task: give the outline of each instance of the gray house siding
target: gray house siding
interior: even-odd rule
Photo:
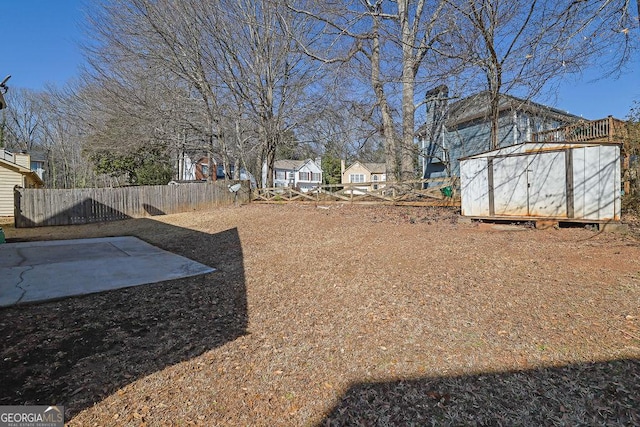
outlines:
[[[451,142],[450,149],[451,174],[454,176],[459,176],[459,158],[491,150],[491,134],[490,123],[486,121],[480,121],[475,123],[465,125],[452,129],[447,132]],[[499,118],[499,127],[498,136],[499,146],[502,147],[513,144],[513,123],[511,114],[502,114]]]
[[[421,153],[420,160],[423,167],[423,178],[440,178],[450,176],[460,176],[460,168],[459,159],[491,150],[491,132],[488,114],[481,114],[480,108],[485,108],[486,104],[478,102],[478,94],[465,112],[460,113],[461,107],[456,111],[456,104],[465,103],[465,99],[453,104],[450,109],[454,111],[455,118],[433,122],[437,114],[432,112],[434,105],[428,111],[426,123],[419,134]],[[578,120],[578,117],[542,105],[524,101],[503,94],[505,106],[499,115],[498,148],[505,147],[530,141],[533,133],[559,127]]]

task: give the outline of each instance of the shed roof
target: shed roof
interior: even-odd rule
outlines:
[[[543,152],[561,151],[574,148],[601,146],[621,146],[621,143],[611,142],[595,142],[591,141],[581,142],[567,142],[559,141],[557,142],[525,142],[482,152],[460,158],[459,161],[488,157],[506,157],[514,155],[529,154],[535,154]]]

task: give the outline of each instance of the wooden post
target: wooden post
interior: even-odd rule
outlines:
[[[23,226],[23,218],[21,214],[21,195],[19,186],[15,186],[14,189],[14,227],[19,228]]]
[[[613,142],[613,128],[614,130],[613,123],[613,116],[609,115],[607,119],[608,129],[608,142]]]
[[[626,195],[630,194],[630,184],[629,175],[630,157],[626,152],[623,158],[622,175],[624,180],[623,182],[623,186],[624,194]]]

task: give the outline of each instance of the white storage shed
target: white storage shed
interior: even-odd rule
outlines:
[[[607,222],[620,220],[621,208],[621,179],[620,144],[608,143],[540,143],[530,142],[503,148],[460,159],[460,175],[462,215],[480,218],[509,219],[552,219],[562,221]]]

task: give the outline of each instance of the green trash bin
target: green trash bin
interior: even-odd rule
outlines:
[[[440,189],[440,191],[443,196],[451,198],[453,194],[453,190],[451,186],[447,186]]]
[[[5,237],[5,235],[3,230],[0,226],[0,244],[1,244],[6,242]]]

